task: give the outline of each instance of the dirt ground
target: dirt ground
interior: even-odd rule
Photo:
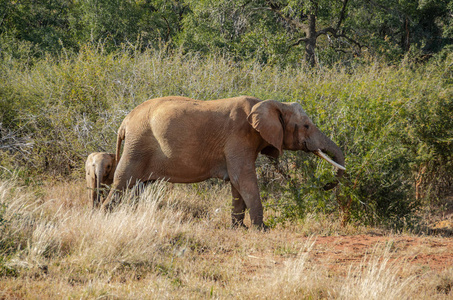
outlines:
[[[390,260],[395,259],[404,260],[408,263],[415,265],[422,270],[426,270],[441,271],[447,268],[453,267],[453,237],[408,237],[400,236],[388,237],[376,235],[359,235],[355,236],[340,236],[318,237],[311,252],[311,257],[314,261],[327,267],[336,273],[342,273],[346,272],[344,265],[352,265],[362,263],[366,255],[370,255],[375,247],[379,245],[389,245],[391,252],[391,256]]]
[[[327,267],[336,273],[342,273],[347,272],[344,267],[345,265],[353,265],[362,263],[364,259],[372,253],[376,247],[388,246],[391,254],[390,261],[396,259],[403,260],[413,266],[425,271],[429,270],[438,272],[453,267],[453,220],[443,220],[435,224],[431,227],[429,236],[385,236],[379,233],[370,233],[365,235],[345,236],[337,236],[317,237],[312,250],[310,252],[312,260]]]
[[[389,257],[388,263],[404,264],[410,267],[410,274],[425,274],[430,271],[434,274],[438,274],[444,271],[453,269],[453,220],[444,220],[432,225],[428,235],[405,235],[398,234],[392,235],[373,232],[357,235],[348,235],[328,236],[300,237],[299,244],[308,241],[314,245],[308,250],[308,258],[311,265],[319,265],[324,267],[334,276],[346,277],[351,267],[362,266],[372,257],[382,257],[387,248]],[[275,254],[265,257],[258,255],[249,255],[249,262],[259,268],[259,260],[275,265],[283,264],[287,258]]]

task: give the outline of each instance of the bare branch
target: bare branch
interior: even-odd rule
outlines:
[[[7,151],[11,153],[15,153],[18,152],[25,156],[30,154],[30,150],[34,144],[33,140],[29,137],[25,137],[21,136],[18,132],[15,132],[3,127],[1,122],[0,124],[0,151]]]
[[[299,38],[296,42],[291,45],[292,46],[296,46],[304,42],[306,42],[309,40],[306,38]]]
[[[329,27],[322,30],[317,31],[316,37],[318,37],[322,35],[327,35],[329,32],[335,39],[343,38],[354,44],[361,49],[367,46],[365,46],[361,44],[357,41],[351,38],[344,34],[338,34],[338,31],[335,29],[331,27]]]
[[[348,0],[343,0],[343,5],[338,22],[337,21],[336,30],[338,31],[342,23],[346,16],[346,11]]]
[[[167,19],[164,15],[160,16],[163,18],[166,24],[167,28],[166,38],[166,42],[168,42],[170,38],[171,30],[170,25]]]

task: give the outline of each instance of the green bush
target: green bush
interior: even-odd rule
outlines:
[[[416,212],[431,199],[441,199],[451,192],[453,168],[451,163],[453,153],[451,136],[453,108],[451,98],[452,87],[447,75],[449,62],[445,61],[441,67],[434,63],[425,67],[408,66],[392,67],[374,66],[360,67],[351,73],[351,69],[324,70],[308,74],[314,78],[300,79],[295,75],[294,81],[302,86],[292,90],[314,120],[345,152],[347,172],[335,193],[321,191],[322,184],[333,179],[330,165],[317,163],[303,154],[290,155],[283,158],[283,165],[296,165],[285,185],[278,184],[277,204],[271,201],[268,206],[280,206],[283,211],[283,219],[293,215],[299,216],[314,211],[329,213],[341,211],[345,222],[350,220],[370,224],[382,224],[399,229],[415,227],[417,222]],[[420,191],[416,196],[417,182],[421,182]]]
[[[347,172],[335,191],[325,192],[320,188],[334,177],[332,167],[311,155],[287,152],[276,164],[260,157],[258,168],[263,194],[267,205],[280,211],[282,220],[302,217],[309,212],[334,213],[349,221],[373,224],[383,224],[397,228],[412,226],[414,214],[420,206],[438,203],[450,193],[453,180],[452,164],[453,100],[451,57],[435,60],[423,65],[405,62],[399,66],[388,66],[375,63],[347,67],[339,65],[328,68],[311,69],[263,65],[253,62],[233,62],[227,58],[214,55],[202,58],[197,55],[150,50],[142,52],[130,47],[107,53],[102,46],[82,46],[80,53],[63,55],[57,58],[48,57],[29,64],[23,59],[5,58],[0,64],[2,80],[0,84],[1,162],[5,169],[21,166],[30,174],[80,177],[86,155],[94,151],[114,151],[117,128],[126,114],[137,105],[148,99],[168,95],[180,95],[205,100],[248,94],[261,98],[300,102],[319,128],[335,141],[345,152]]]

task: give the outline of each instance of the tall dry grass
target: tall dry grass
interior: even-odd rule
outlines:
[[[409,266],[405,261],[390,261],[391,257],[390,250],[387,244],[382,252],[375,248],[370,255],[365,257],[360,265],[356,267],[351,267],[345,280],[345,284],[339,287],[338,294],[339,298],[345,299],[410,299],[417,294],[417,290],[416,276],[412,275],[405,278],[401,278],[401,272]]]
[[[45,184],[40,188],[22,188],[14,181],[2,181],[0,185],[1,225],[0,251],[1,257],[0,298],[46,299],[67,298],[96,299],[101,298],[124,299],[194,299],[205,298],[228,299],[271,299],[277,296],[282,299],[424,299],[429,296],[447,299],[448,295],[438,292],[439,280],[428,282],[426,275],[415,276],[405,261],[392,258],[389,247],[378,247],[358,266],[351,266],[345,278],[313,260],[313,247],[317,235],[329,234],[322,226],[330,227],[330,234],[342,234],[338,222],[308,218],[305,227],[298,224],[279,225],[266,234],[252,228],[248,230],[230,228],[230,199],[228,186],[206,183],[190,185],[175,185],[161,182],[141,188],[140,193],[132,190],[110,214],[88,209],[84,182],[74,182]],[[447,281],[453,278],[452,274],[443,274]],[[354,234],[351,228],[342,233]]]

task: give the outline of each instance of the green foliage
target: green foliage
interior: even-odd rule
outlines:
[[[33,1],[28,0],[24,1],[3,1],[0,6],[1,12],[1,21],[0,34],[3,38],[12,42],[21,41],[25,41],[38,46],[37,52],[42,51],[56,52],[61,49],[61,45],[62,41],[70,41],[70,35],[68,19],[74,6],[68,0],[48,1]],[[72,47],[75,43],[70,43],[68,46]]]
[[[68,49],[77,52],[81,46],[89,42],[96,43],[102,41],[106,49],[114,50],[122,44],[139,43],[143,48],[150,47],[157,47],[161,44],[170,43],[172,37],[180,30],[179,26],[180,20],[185,12],[185,6],[182,1],[165,1],[161,0],[143,1],[98,0],[78,1],[63,0],[15,1],[5,0],[0,3],[0,40],[2,44],[2,51],[17,57],[16,50],[25,44],[29,47],[35,56],[43,56],[47,53],[57,54]]]
[[[394,62],[401,61],[405,54],[409,53],[415,50],[422,50],[422,54],[430,54],[439,52],[441,49],[452,42],[449,32],[451,32],[451,1],[404,1],[381,0],[377,1],[365,1],[360,4],[354,3],[348,7],[350,16],[346,21],[346,26],[355,32],[358,39],[367,47],[370,52],[381,55],[387,60]]]
[[[4,215],[6,210],[6,204],[2,203],[1,205],[0,203],[0,229],[4,230],[8,223],[8,221],[5,217]]]
[[[15,269],[7,265],[7,260],[5,257],[1,256],[0,257],[0,277],[6,276],[17,277],[19,272]]]
[[[417,196],[427,201],[439,204],[443,198],[451,193],[453,172],[453,121],[451,117],[453,113],[452,65],[452,58],[451,54],[446,60],[434,62],[421,70],[419,77],[430,74],[430,80],[420,87],[420,94],[412,100],[410,105],[404,107],[402,114],[405,120],[403,129],[406,133],[402,142],[412,158],[411,167],[417,179]]]
[[[425,65],[418,66],[408,60],[396,68],[374,63],[349,67],[336,65],[332,68],[305,69],[264,65],[253,62],[233,62],[225,57],[212,55],[207,57],[178,53],[170,55],[163,51],[150,50],[143,52],[136,48],[125,47],[115,52],[105,51],[102,45],[82,46],[80,53],[38,59],[31,66],[23,60],[10,58],[3,60],[0,87],[3,96],[1,122],[2,166],[7,170],[22,166],[27,176],[43,174],[80,177],[86,156],[93,151],[114,151],[117,128],[126,114],[133,108],[147,99],[167,95],[181,95],[201,99],[213,99],[246,94],[261,98],[300,102],[319,128],[341,147],[345,153],[347,172],[335,191],[323,192],[322,187],[335,178],[331,165],[304,153],[286,153],[276,165],[263,158],[259,160],[258,171],[266,206],[279,210],[281,217],[271,222],[282,222],[314,212],[339,214],[344,220],[372,224],[384,224],[398,228],[412,226],[414,214],[420,205],[438,204],[451,192],[453,168],[452,164],[453,100],[451,58],[448,54]]]
[[[272,13],[265,9],[266,4],[262,1],[186,1],[191,13],[186,15],[182,22],[182,31],[177,34],[177,45],[188,51],[207,53],[215,52],[230,55],[237,60],[250,59],[256,59],[261,62],[269,62],[274,63],[288,60],[289,41],[284,28],[276,26],[276,18]],[[283,59],[283,55],[288,56]]]
[[[287,154],[279,162],[276,173],[286,174],[272,186],[269,178],[264,178],[264,188],[270,191],[269,199],[276,193],[275,201],[268,201],[268,207],[278,207],[282,212],[282,220],[319,210],[325,213],[342,212],[343,221],[357,221],[370,224],[383,224],[400,229],[416,225],[415,213],[424,202],[435,199],[442,199],[451,192],[453,170],[451,162],[453,158],[451,116],[453,112],[451,101],[452,86],[448,74],[448,65],[439,65],[433,61],[433,65],[414,69],[403,66],[395,69],[375,66],[357,69],[350,74],[344,69],[337,71],[320,71],[310,74],[306,80],[295,76],[292,82],[298,82],[299,87],[287,90],[295,96],[287,99],[299,99],[308,113],[323,131],[328,133],[334,141],[338,143],[345,153],[347,172],[334,193],[321,191],[322,186],[333,179],[331,166],[300,154]],[[419,192],[416,196],[416,187],[419,181]],[[295,205],[290,203],[295,199]],[[274,173],[271,178],[276,178]]]
[[[308,34],[308,16],[315,15],[316,31],[315,53],[317,64],[324,65],[366,56],[370,53],[392,62],[400,62],[407,53],[420,50],[423,55],[437,53],[452,43],[452,1],[406,1],[384,0],[371,1],[281,0],[275,1],[259,0],[247,1],[155,0],[139,1],[95,0],[79,1],[61,0],[17,1],[5,0],[0,3],[0,56],[37,58],[68,52],[76,53],[87,43],[103,43],[105,50],[114,52],[125,45],[133,45],[143,51],[149,48],[157,49],[164,47],[171,51],[197,52],[206,55],[213,53],[226,54],[236,60],[256,60],[260,62],[283,65],[290,64],[300,64],[304,59]]]

